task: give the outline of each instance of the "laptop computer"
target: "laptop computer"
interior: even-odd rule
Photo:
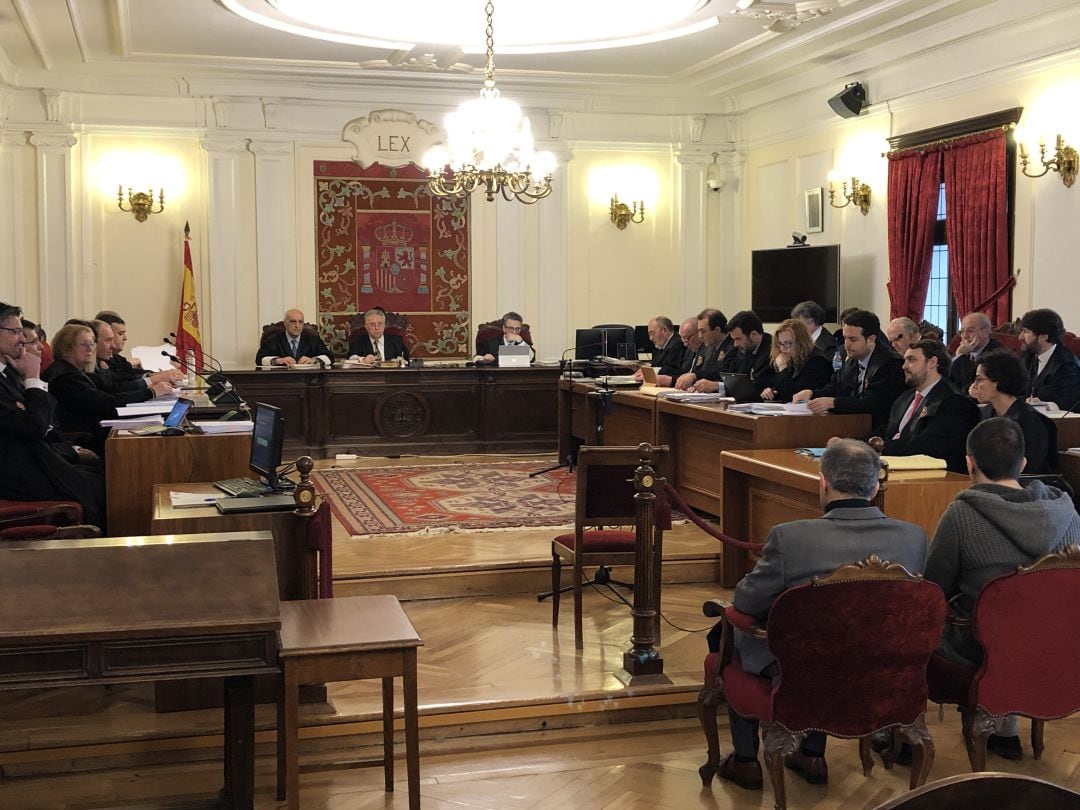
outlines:
[[[193,404],[192,400],[184,398],[178,398],[169,413],[165,418],[162,425],[152,425],[130,431],[137,435],[158,435],[168,429],[181,429],[183,423],[189,410]]]
[[[532,350],[529,345],[524,343],[517,345],[501,345],[499,348],[498,363],[500,368],[511,367],[529,367],[531,360]]]
[[[760,394],[748,375],[744,374],[721,372],[720,377],[724,385],[726,395],[735,398],[736,402],[761,402]]]

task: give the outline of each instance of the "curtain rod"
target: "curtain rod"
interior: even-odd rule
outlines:
[[[929,147],[952,142],[989,132],[998,130],[1002,130],[1007,133],[1016,129],[1017,123],[1009,123],[1002,125],[989,127],[981,130],[969,132],[959,135],[938,139],[914,146],[892,149],[885,152],[881,153],[880,157],[887,157],[898,153],[907,152],[914,152],[924,150]]]

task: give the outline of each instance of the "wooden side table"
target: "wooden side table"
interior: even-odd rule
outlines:
[[[330,599],[281,602],[280,661],[282,672],[282,689],[278,700],[277,775],[277,800],[287,799],[289,810],[298,810],[298,697],[300,684],[382,678],[383,763],[386,792],[394,790],[393,679],[400,675],[403,681],[407,775],[410,810],[420,808],[416,652],[422,641],[395,596],[358,596]]]

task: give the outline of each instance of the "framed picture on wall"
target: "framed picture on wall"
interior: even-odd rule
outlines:
[[[805,229],[807,233],[823,233],[823,187],[807,188],[804,193],[805,203]]]

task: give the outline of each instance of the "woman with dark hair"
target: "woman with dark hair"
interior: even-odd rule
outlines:
[[[833,372],[831,362],[815,349],[806,326],[799,318],[792,318],[782,322],[775,331],[772,343],[769,372],[764,376],[765,389],[761,393],[763,401],[790,402],[794,393],[806,389],[813,390],[827,384]]]
[[[982,355],[979,359],[974,380],[968,392],[984,407],[983,418],[1006,417],[1018,423],[1024,436],[1026,465],[1023,471],[1028,474],[1049,474],[1057,472],[1057,429],[1053,422],[1030,406],[1024,399],[1027,378],[1018,358],[1005,350],[995,350]]]

